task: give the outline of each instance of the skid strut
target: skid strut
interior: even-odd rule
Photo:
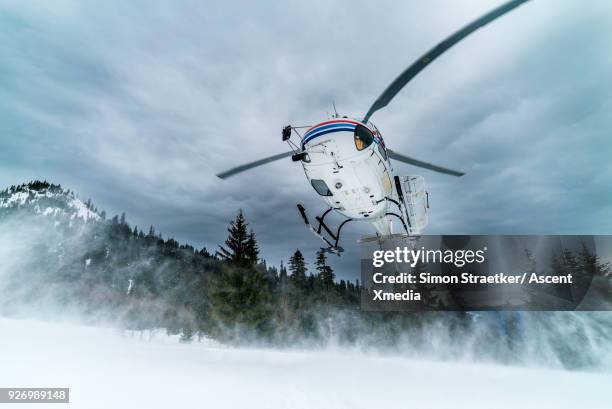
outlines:
[[[317,236],[326,243],[328,247],[324,248],[324,250],[338,255],[345,250],[339,245],[341,232],[344,225],[353,220],[351,219],[347,219],[342,222],[335,233],[325,222],[325,218],[334,208],[330,208],[324,212],[321,216],[316,216],[315,218],[318,223],[318,225],[315,229],[310,223],[304,207],[301,203],[296,205],[307,227]],[[329,236],[329,238],[325,236]]]

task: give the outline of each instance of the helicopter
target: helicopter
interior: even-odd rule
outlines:
[[[216,175],[223,180],[250,169],[291,156],[293,162],[301,163],[307,179],[328,207],[321,215],[315,217],[316,225],[312,225],[303,204],[296,205],[305,224],[325,245],[324,250],[339,255],[344,250],[339,244],[343,226],[352,221],[363,221],[371,223],[376,231],[374,236],[364,238],[360,241],[376,240],[380,242],[388,238],[397,237],[413,238],[420,236],[427,224],[430,203],[423,177],[418,175],[399,176],[394,173],[391,160],[457,177],[464,176],[463,172],[439,166],[397,153],[387,147],[379,130],[369,119],[375,112],[387,106],[403,87],[434,60],[470,34],[529,0],[513,0],[499,6],[458,30],[421,56],[398,76],[375,101],[362,119],[339,116],[334,106],[334,115],[326,120],[310,126],[285,126],[282,130],[282,141],[288,143],[291,150],[230,169]],[[324,219],[334,210],[345,218],[336,229],[332,229]],[[402,232],[394,233],[393,221],[398,221]]]

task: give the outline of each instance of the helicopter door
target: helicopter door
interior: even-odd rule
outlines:
[[[424,178],[421,176],[403,176],[398,178],[399,185],[397,189],[401,189],[403,198],[406,215],[408,219],[409,231],[411,235],[420,235],[422,230],[425,228],[428,222],[429,200],[429,196],[424,183]]]

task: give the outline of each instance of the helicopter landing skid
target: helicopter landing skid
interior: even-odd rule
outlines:
[[[381,243],[387,240],[402,239],[407,239],[410,237],[414,237],[406,233],[395,233],[390,235],[382,236],[378,234],[371,236],[366,236],[359,239],[356,241],[360,244],[362,243],[377,242]]]
[[[372,236],[366,236],[361,238],[357,241],[359,244],[376,243],[378,244],[380,250],[384,250],[386,248],[391,249],[391,247],[396,247],[399,245],[404,246],[410,249],[416,248],[417,244],[421,239],[421,235],[412,235],[405,233],[396,233],[392,234],[383,236],[379,234]]]
[[[301,203],[296,205],[303,219],[306,226],[311,232],[322,240],[327,246],[321,249],[326,252],[335,254],[339,256],[345,250],[339,245],[341,230],[344,225],[353,220],[351,219],[344,220],[339,226],[335,234],[325,222],[325,216],[334,209],[330,208],[324,212],[321,216],[316,216],[315,218],[318,223],[318,225],[315,229],[310,223],[304,207]]]

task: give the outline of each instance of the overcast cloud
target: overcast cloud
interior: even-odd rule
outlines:
[[[444,37],[501,2],[481,0],[463,1],[357,2],[302,1],[264,2],[200,1],[75,1],[27,2],[3,1],[0,11],[0,187],[39,178],[62,184],[112,214],[126,211],[129,220],[146,230],[152,223],[166,236],[213,249],[226,238],[225,226],[241,207],[258,235],[263,256],[274,265],[300,247],[310,259],[320,244],[302,225],[294,204],[301,202],[314,212],[324,207],[306,181],[300,166],[287,159],[222,182],[213,175],[226,168],[286,150],[279,135],[285,124],[304,125],[326,119],[333,99],[342,114],[360,117],[379,94],[407,65]],[[612,234],[612,52],[612,2],[534,0],[474,34],[431,65],[386,108],[373,116],[392,150],[468,172],[463,178],[454,178],[396,163],[399,174],[423,174],[428,184],[432,203],[429,233],[571,233]],[[348,257],[334,261],[342,277],[357,277],[358,261],[355,239],[368,229],[351,228],[344,239]]]

